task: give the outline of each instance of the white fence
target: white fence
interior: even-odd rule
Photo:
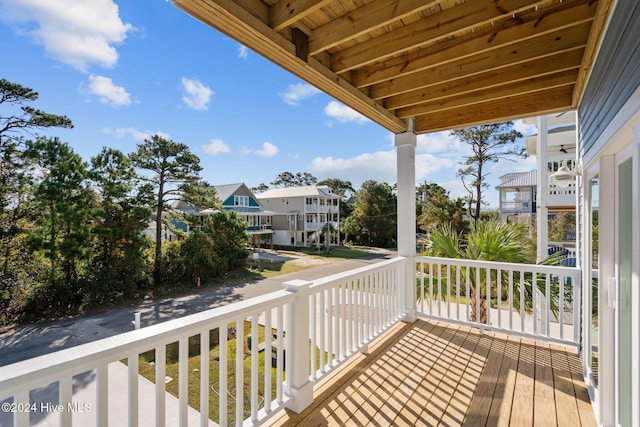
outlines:
[[[420,315],[469,324],[480,328],[520,334],[575,345],[579,339],[581,271],[577,268],[478,261],[429,257],[415,257],[418,305],[417,311]]]
[[[0,368],[0,400],[4,413],[0,425],[120,426],[125,425],[177,426],[198,425],[202,426],[260,424],[278,409],[286,406],[298,411],[311,403],[313,381],[328,373],[399,319],[400,315],[400,267],[406,265],[406,259],[397,258],[311,282],[295,281],[284,283],[287,289],[249,300],[192,315],[6,366]]]

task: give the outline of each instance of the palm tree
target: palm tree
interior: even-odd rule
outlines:
[[[465,239],[449,226],[435,227],[431,229],[429,235],[431,240],[429,255],[440,257],[475,260],[516,263],[529,263],[532,256],[532,250],[527,238],[527,230],[522,224],[507,224],[497,220],[479,222],[472,226]],[[469,291],[471,311],[469,320],[474,321],[478,318],[476,297],[480,296],[480,309],[479,318],[481,323],[487,323],[487,298],[486,285],[501,283],[503,287],[510,281],[502,279],[498,282],[497,271],[492,271],[489,276],[483,267],[477,275],[475,268],[459,270],[463,276],[469,275]],[[529,313],[532,309],[532,275],[528,274],[523,284],[517,280],[513,280],[514,307],[520,309],[520,286],[524,286],[524,293],[525,297],[524,306]],[[536,277],[537,286],[544,292],[544,287]],[[501,294],[506,296],[507,290]],[[479,286],[481,292],[476,292]]]

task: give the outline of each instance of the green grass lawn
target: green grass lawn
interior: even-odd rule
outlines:
[[[218,331],[216,328],[210,333],[209,370],[209,419],[219,423],[219,398],[218,394],[220,377]],[[199,353],[200,347],[199,336],[189,338],[188,389],[188,402],[190,406],[200,412],[200,366],[201,358]],[[236,348],[238,344],[237,338],[230,334],[227,343],[227,390],[232,393],[227,395],[228,411],[228,424],[235,424],[236,406],[235,402],[236,380]],[[179,379],[178,342],[167,346],[166,366],[165,375],[173,379],[166,384],[166,391],[178,397]],[[264,407],[265,393],[265,369],[270,370],[271,380],[271,399],[275,399],[277,387],[276,369],[271,367],[271,362],[265,363],[265,352],[258,352],[258,393],[261,398],[260,408]],[[251,334],[251,323],[245,320],[244,327],[244,335],[242,339],[244,356],[243,369],[244,386],[243,395],[248,402],[250,398],[251,368],[252,361],[251,352],[247,344],[247,339]],[[150,381],[155,383],[155,367],[152,363],[155,359],[155,350],[140,354],[139,365],[139,373]],[[257,345],[265,340],[265,327],[259,324]],[[320,351],[316,349],[316,360],[319,365]],[[242,401],[243,406],[249,410],[249,404],[245,405]],[[234,328],[236,324],[229,324],[228,327]],[[286,372],[283,372],[283,381],[286,377]],[[212,384],[216,391],[211,391]],[[245,418],[250,415],[245,412]]]

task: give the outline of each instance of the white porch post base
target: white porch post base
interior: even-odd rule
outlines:
[[[404,266],[400,266],[399,277],[401,286],[401,301],[404,301],[402,309],[405,314],[403,322],[414,322],[416,318],[416,291],[415,270],[413,265],[416,252],[416,208],[415,185],[415,150],[417,143],[417,136],[414,132],[414,124],[412,119],[407,119],[407,130],[409,131],[395,135],[395,144],[397,152],[397,184],[398,188],[397,207],[397,233],[398,255],[407,258]]]
[[[310,358],[309,341],[309,315],[310,311],[309,296],[309,288],[313,282],[297,279],[282,283],[288,292],[296,293],[295,303],[290,304],[287,312],[286,341],[287,355],[286,359],[287,379],[290,384],[290,398],[285,406],[297,413],[301,412],[313,402],[313,385],[310,381],[308,362]]]
[[[306,384],[299,388],[293,387],[291,389],[291,393],[290,398],[286,404],[285,403],[286,408],[291,410],[299,414],[300,413],[309,406],[310,406],[313,401],[313,384],[309,380]]]

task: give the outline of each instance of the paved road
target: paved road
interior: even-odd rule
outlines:
[[[282,282],[294,279],[312,280],[394,257],[396,253],[380,251],[366,258],[337,262],[271,278],[207,289],[191,295],[166,299],[134,307],[120,308],[101,314],[16,326],[0,333],[0,366],[6,365],[49,353],[133,330],[132,322],[136,311],[141,312],[141,327],[147,326],[213,308],[283,289]]]

